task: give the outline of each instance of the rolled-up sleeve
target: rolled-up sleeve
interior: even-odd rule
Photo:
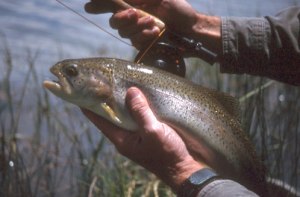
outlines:
[[[259,18],[237,17],[223,17],[221,30],[222,36],[222,42],[223,52],[220,63],[221,72],[231,73],[235,73],[239,74],[244,73],[255,75],[264,76],[295,85],[300,85],[300,7],[292,7],[281,12],[277,15],[273,17],[269,16]]]

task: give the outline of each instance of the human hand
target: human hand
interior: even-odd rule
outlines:
[[[148,104],[146,99],[139,89],[135,88],[130,88],[127,93],[126,99],[127,105],[131,111],[133,116],[139,125],[140,126],[140,130],[136,132],[126,131],[110,123],[110,122],[87,110],[82,109],[83,113],[93,122],[114,145],[120,153],[148,170],[156,175],[176,192],[178,188],[193,172],[204,168],[204,164],[198,162],[194,160],[187,150],[187,148],[180,136],[172,128],[156,119]]]
[[[155,22],[154,17],[150,16],[146,16],[140,12],[139,8],[161,19],[171,30],[179,33],[188,34],[192,33],[192,28],[196,21],[196,12],[191,6],[191,5],[184,0],[127,0],[125,1],[139,9],[131,9],[121,10],[117,12],[111,17],[110,22],[113,29],[118,29],[119,33],[122,37],[131,39],[133,45],[140,49],[142,46],[146,46],[149,42],[159,35],[161,29],[157,26]],[[103,13],[103,7],[96,3],[96,0],[92,0],[92,1],[86,4],[85,8],[87,12],[92,13]]]
[[[221,35],[221,18],[217,16],[209,16],[198,12],[185,0],[125,0],[131,5],[138,9],[132,9],[121,10],[117,12],[111,17],[110,22],[111,27],[118,30],[121,37],[130,39],[132,43],[137,49],[141,49],[145,46],[147,46],[158,36],[161,31],[156,24],[153,16],[146,16],[139,11],[139,8],[161,19],[166,25],[170,31],[173,31],[188,38],[196,40],[202,43],[207,48],[216,53],[220,54],[222,50]],[[103,13],[103,6],[98,5],[101,0],[91,0],[91,2],[87,3],[85,7],[85,10],[90,13]],[[98,1],[98,4],[94,3]]]

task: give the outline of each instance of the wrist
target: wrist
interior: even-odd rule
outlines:
[[[186,180],[195,172],[199,170],[204,169],[206,166],[203,164],[194,160],[190,155],[189,157],[182,161],[176,164],[175,167],[170,168],[169,172],[169,175],[167,175],[165,181],[173,190],[174,191],[178,191],[179,188],[183,183]]]
[[[177,192],[177,196],[180,197],[194,197],[198,196],[199,192],[207,185],[215,180],[220,178],[212,169],[208,168],[203,168],[205,169],[201,169],[193,173],[189,178],[184,181]]]
[[[205,47],[214,52],[218,54],[222,53],[221,52],[221,45],[222,47],[221,38],[221,18],[219,17],[214,16],[210,16],[199,13],[196,14],[196,19],[194,24],[191,28],[191,38],[192,38],[202,43]]]

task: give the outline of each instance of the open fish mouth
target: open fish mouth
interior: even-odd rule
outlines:
[[[57,78],[58,79],[50,80],[46,80],[43,82],[43,86],[47,89],[53,93],[58,96],[65,96],[71,94],[71,88],[69,83],[68,82],[62,75],[56,74],[53,72],[52,72]]]
[[[63,88],[61,81],[61,80],[57,71],[57,68],[56,67],[52,67],[51,69],[50,67],[50,72],[57,78],[53,80],[46,80],[43,82],[43,86],[47,89],[54,93],[55,94],[62,91],[62,86]]]

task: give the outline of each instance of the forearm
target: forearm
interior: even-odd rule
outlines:
[[[195,22],[192,26],[189,33],[187,33],[187,36],[197,41],[202,43],[203,45],[204,46],[213,52],[217,54],[221,54],[222,52],[221,30],[221,18],[216,16],[210,16],[199,13],[197,13]]]
[[[254,75],[265,76],[280,81],[296,85],[300,85],[300,67],[299,63],[300,59],[299,40],[299,24],[300,8],[295,7],[284,11],[275,17],[247,18],[230,17],[222,18],[222,27],[221,31],[222,39],[222,52],[220,62],[220,67],[222,72],[233,73],[245,73]]]
[[[220,62],[221,70],[222,72],[235,73],[245,73],[253,75],[265,76],[276,80],[296,85],[300,85],[300,67],[299,32],[299,24],[300,8],[295,7],[286,10],[274,17],[248,18],[242,18],[232,17],[222,18],[222,53]]]
[[[241,74],[245,73],[253,75],[264,76],[280,81],[286,82],[295,85],[300,85],[300,45],[298,37],[300,36],[300,7],[293,7],[280,13],[275,17],[262,17],[258,18],[236,17],[222,17],[208,16],[201,14],[197,14],[197,18],[196,22],[191,29],[190,37],[203,43],[205,47],[218,54],[221,72]]]

